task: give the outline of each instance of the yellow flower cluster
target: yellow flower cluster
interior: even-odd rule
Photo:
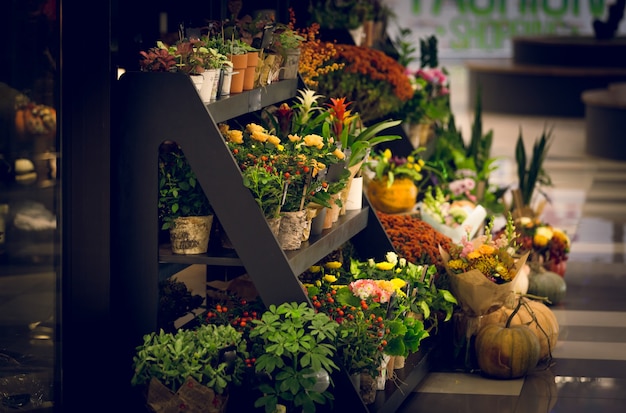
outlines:
[[[301,53],[299,63],[299,72],[305,84],[309,87],[315,88],[318,84],[317,77],[343,68],[346,64],[336,62],[328,64],[327,62],[333,59],[337,54],[334,44],[329,42],[322,42],[316,38],[319,31],[319,24],[313,23],[311,26],[300,33],[306,40],[300,44],[300,49]]]
[[[448,268],[458,273],[465,272],[475,269],[480,271],[489,278],[496,278],[503,282],[507,282],[512,280],[516,274],[514,267],[514,261],[509,255],[501,254],[493,245],[483,244],[467,254],[466,258],[458,258],[450,260],[447,264]]]

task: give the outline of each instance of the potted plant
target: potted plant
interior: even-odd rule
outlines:
[[[230,386],[240,384],[243,378],[245,369],[245,360],[248,356],[246,342],[235,328],[229,325],[204,324],[193,330],[180,329],[173,333],[167,333],[162,330],[144,335],[142,344],[136,347],[136,352],[133,358],[134,373],[131,379],[132,386],[143,386],[147,388],[147,404],[155,411],[162,411],[166,405],[186,405],[190,412],[224,412]]]
[[[278,23],[274,28],[272,39],[273,39],[270,49],[271,50],[282,57],[283,67],[279,76],[282,79],[293,79],[297,77],[299,60],[301,52],[299,46],[306,39],[290,26],[292,25],[282,24]]]
[[[169,230],[172,252],[180,254],[194,254],[205,253],[208,248],[208,243],[214,215],[211,205],[181,149],[175,142],[166,142],[161,148],[159,156],[159,188],[158,207],[162,230]]]
[[[161,41],[157,41],[155,46],[145,51],[140,51],[141,59],[139,63],[142,71],[173,72],[181,72],[189,75],[200,92],[204,79],[201,75],[205,71],[207,50],[202,45],[199,40],[192,40],[182,39],[171,46]]]
[[[418,183],[423,179],[422,171],[425,165],[424,161],[416,155],[425,148],[419,148],[406,157],[394,156],[389,148],[381,152],[375,153],[367,164],[367,168],[374,173],[367,185],[367,192],[373,207],[378,210],[385,213],[392,213],[407,212],[413,209],[416,204],[419,191]]]
[[[255,364],[255,369],[260,378],[258,388],[262,394],[255,402],[255,408],[263,407],[266,413],[274,413],[279,405],[283,405],[290,411],[295,408],[306,413],[316,412],[316,404],[324,404],[334,398],[327,389],[330,383],[329,375],[338,368],[333,359],[336,349],[334,345],[338,324],[326,315],[317,312],[306,303],[285,302],[279,305],[272,305],[264,312],[259,320],[252,320],[254,327],[250,332],[250,338],[258,353]]]

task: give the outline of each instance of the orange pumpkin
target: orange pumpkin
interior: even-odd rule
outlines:
[[[370,181],[367,187],[367,192],[368,198],[373,208],[381,212],[390,214],[395,213],[410,212],[415,206],[418,193],[418,189],[413,180],[409,178],[401,178],[395,179],[391,185],[388,185],[387,177],[381,180],[375,179]]]
[[[511,319],[511,325],[527,325],[539,340],[540,348],[539,360],[544,360],[550,358],[558,339],[559,331],[559,325],[555,315],[548,306],[538,301],[522,298],[523,304],[515,316]],[[483,316],[481,320],[481,325],[484,326],[495,324],[504,324],[510,316],[514,310],[508,306],[504,306],[499,309],[489,314]]]
[[[16,135],[19,139],[24,140],[34,136],[39,136],[52,139],[55,135],[56,131],[56,112],[54,108],[43,105],[29,103],[16,110],[15,115],[14,124]]]
[[[475,343],[477,362],[483,374],[500,379],[513,379],[525,376],[530,370],[535,368],[539,360],[539,340],[527,325],[507,325],[491,324],[483,327],[477,335]]]

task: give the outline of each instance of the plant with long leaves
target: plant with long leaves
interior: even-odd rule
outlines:
[[[519,207],[530,206],[535,190],[541,191],[541,186],[551,186],[552,184],[550,177],[544,169],[543,165],[553,138],[552,132],[553,128],[548,129],[544,127],[544,129],[540,137],[536,139],[533,146],[531,158],[527,160],[527,155],[523,139],[521,127],[516,145],[515,156],[517,164],[518,182],[518,187],[522,203]]]

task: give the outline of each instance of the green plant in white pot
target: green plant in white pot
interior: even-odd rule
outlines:
[[[154,386],[157,380],[156,386],[163,386],[170,391],[166,394],[171,397],[164,401],[157,397],[153,399],[149,396],[157,392],[148,388],[148,404],[157,411],[165,404],[173,400],[177,403],[181,401],[192,404],[193,400],[185,400],[185,387],[191,384],[210,389],[215,405],[225,405],[228,396],[229,386],[241,384],[245,369],[245,360],[248,356],[247,343],[239,332],[231,325],[203,325],[193,330],[181,329],[173,333],[166,333],[162,330],[144,335],[143,343],[137,347],[133,362],[134,374],[130,381],[133,386]]]
[[[173,142],[167,142],[162,145],[159,156],[159,191],[158,204],[159,218],[162,230],[169,230],[173,252],[184,254],[195,254],[207,252],[210,231],[212,227],[214,212],[196,176],[179,146]],[[197,223],[199,227],[199,232],[202,238],[197,240],[191,238],[195,230],[188,227]]]
[[[266,413],[274,413],[280,405],[286,406],[287,411],[302,411],[306,413],[315,413],[317,404],[324,404],[334,399],[332,393],[327,390],[330,383],[330,374],[338,368],[333,359],[336,349],[333,344],[336,338],[338,324],[323,313],[318,313],[305,303],[287,303],[276,306],[272,304],[259,320],[253,320],[254,326],[249,335],[253,345],[261,349],[255,363],[255,369],[261,381],[258,387],[262,394],[255,402],[255,408],[263,407]]]

